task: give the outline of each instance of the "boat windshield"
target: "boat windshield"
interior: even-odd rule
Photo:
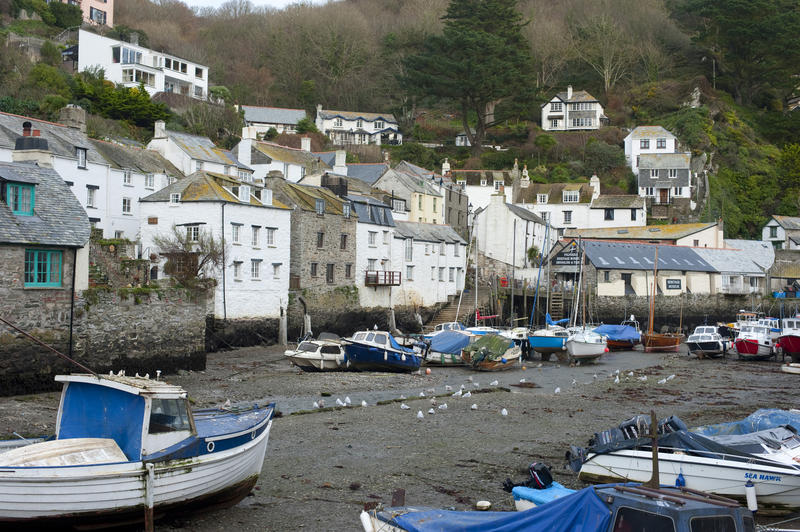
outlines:
[[[732,516],[728,515],[727,516],[720,515],[716,516],[712,516],[692,517],[690,520],[690,532],[736,532],[736,524]]]
[[[792,319],[784,319],[783,322],[783,327],[786,329],[795,329],[800,328],[800,321]]]
[[[614,532],[621,531],[646,530],[649,532],[675,532],[675,526],[674,521],[668,516],[663,515],[623,506],[618,509],[613,528]],[[725,528],[720,532],[725,532]]]
[[[300,343],[297,349],[298,351],[309,352],[313,352],[317,350],[317,345],[313,343],[309,342],[304,342]]]
[[[385,334],[376,334],[375,337],[375,343],[383,345],[387,342],[387,338]]]
[[[360,341],[365,339],[366,333],[360,332],[362,333],[358,333],[354,336],[354,340]]]
[[[369,333],[366,338],[367,343],[368,342],[372,342],[374,340],[375,334],[373,333]]]
[[[191,426],[186,399],[157,399],[152,399],[149,427],[150,434],[187,430],[191,430]]]

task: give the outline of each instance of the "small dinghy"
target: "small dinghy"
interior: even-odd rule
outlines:
[[[800,363],[789,363],[781,365],[781,371],[785,373],[796,374],[800,374]]]
[[[274,410],[274,404],[234,410],[220,409],[190,410],[186,391],[158,380],[118,375],[73,374],[56,376],[56,381],[64,383],[57,419],[56,433],[48,441],[0,446],[0,528],[12,530],[24,527],[43,529],[77,526],[85,528],[148,522],[165,515],[173,516],[183,512],[236,504],[250,493],[257,481],[264,461]]]
[[[318,339],[311,338],[301,341],[296,349],[285,351],[284,355],[288,358],[291,363],[304,371],[323,371],[347,369],[345,350],[340,338],[336,335],[331,333],[321,333]]]

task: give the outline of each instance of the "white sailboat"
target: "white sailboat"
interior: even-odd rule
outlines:
[[[580,263],[578,283],[578,290],[575,301],[580,301],[581,293],[584,297],[582,304],[574,306],[573,326],[570,330],[570,335],[566,342],[566,348],[571,361],[594,361],[601,357],[608,350],[605,337],[592,331],[586,324],[585,319],[586,304],[585,299],[585,290],[582,291],[583,280],[582,273],[585,256],[584,252]],[[576,326],[579,305],[582,310],[582,326]]]

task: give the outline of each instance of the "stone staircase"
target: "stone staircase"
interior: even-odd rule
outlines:
[[[424,328],[432,330],[436,325],[447,322],[461,321],[461,323],[466,323],[467,319],[474,317],[474,302],[467,302],[464,297],[462,300],[460,310],[458,308],[458,298],[455,298],[453,301],[441,309],[436,315]]]

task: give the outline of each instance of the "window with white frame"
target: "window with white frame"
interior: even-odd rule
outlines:
[[[145,188],[149,189],[153,189],[154,187],[154,174],[152,173],[149,173],[145,174]]]
[[[130,169],[124,169],[123,172],[123,184],[127,185],[131,185],[132,177],[132,173]]]
[[[778,237],[777,232],[778,227],[776,226],[770,226],[769,229],[769,238],[776,238]]]
[[[656,143],[656,148],[659,149],[666,149],[667,139],[665,138],[657,138]]]
[[[633,208],[631,208],[630,211],[630,219],[631,221],[635,221],[637,218],[637,209]]]
[[[454,257],[459,257],[460,255],[460,245],[457,241],[455,244],[454,242]]]
[[[668,169],[668,178],[677,178],[678,176],[678,169],[673,168],[669,168],[671,169]]]
[[[181,197],[180,193],[171,193],[170,196],[170,204],[174,205],[179,203]]]
[[[445,242],[441,242],[439,245],[439,253],[444,256],[446,253],[446,244]]]
[[[640,139],[640,149],[649,149],[650,145],[650,140],[648,139]]]
[[[562,110],[562,102],[551,102],[551,111],[554,112],[561,112]]]
[[[77,168],[85,169],[87,165],[87,148],[76,147]]]
[[[280,278],[281,266],[282,263],[274,263],[272,264],[273,268],[273,279],[278,279]]]
[[[251,259],[251,277],[254,281],[260,279],[260,271],[261,259]]]
[[[187,231],[187,240],[191,242],[198,242],[200,234],[200,225],[190,225],[186,227]]]
[[[319,215],[323,215],[325,211],[325,201],[322,199],[316,199],[315,202],[315,209],[317,214]]]
[[[242,261],[234,261],[233,264],[233,272],[234,280],[241,280],[242,276]]]
[[[650,176],[655,179],[658,178],[659,173],[658,169],[651,169],[650,172]]]
[[[363,123],[362,119],[358,119],[357,121],[356,119],[356,126],[357,128],[361,128],[363,127]]]
[[[389,231],[385,230],[383,232],[383,244],[388,245],[389,243]]]
[[[572,127],[593,127],[593,118],[572,118]]]
[[[95,195],[96,188],[91,187],[87,187],[87,199],[86,201],[87,207],[95,207],[95,201],[96,193]]]
[[[548,194],[537,194],[537,203],[542,204],[547,204],[548,200]]]
[[[342,119],[340,118],[335,118],[333,122],[334,127],[342,127]]]
[[[231,225],[232,244],[240,244],[240,236],[241,224],[235,224],[235,223]]]
[[[413,260],[413,239],[411,238],[406,238],[405,241],[405,260],[409,262]]]
[[[444,267],[439,267],[439,274],[438,279],[440,282],[444,282],[445,278],[445,272],[446,268]]]
[[[132,201],[131,198],[126,197],[122,197],[122,213],[125,214],[131,214],[132,205]]]
[[[424,251],[425,249],[425,255],[429,255],[430,253],[430,246],[429,244],[425,244]]]
[[[376,246],[377,238],[377,231],[369,231],[368,234],[368,245],[372,247]]]
[[[481,179],[480,181],[480,185],[482,186],[486,186],[487,184],[487,180],[485,179]]]
[[[551,119],[550,122],[550,127],[553,128],[558,128],[559,126],[559,120],[557,119]]]
[[[413,276],[414,266],[406,266],[406,280],[410,281],[413,280]]]
[[[404,213],[405,211],[405,201],[403,200],[397,199],[393,199],[392,202],[392,210],[395,212],[400,213]]]
[[[567,224],[572,223],[572,211],[563,211],[563,223]]]
[[[646,187],[645,190],[645,195],[649,197],[654,197],[655,195],[655,188],[653,187]]]
[[[276,228],[266,228],[266,244],[269,246],[274,246],[275,244],[275,236]]]
[[[673,195],[677,197],[683,196],[681,195],[683,194],[682,189],[683,187],[674,187],[673,190]]]
[[[350,218],[351,214],[351,207],[350,203],[343,203],[343,216],[346,218]]]
[[[493,182],[494,189],[495,191],[499,191],[500,189],[500,187],[503,183],[503,181],[495,180]]]
[[[574,203],[579,202],[579,198],[580,194],[578,190],[566,190],[562,192],[562,201],[565,203]]]
[[[384,123],[385,122],[376,120],[375,123],[375,129],[383,129],[384,127]]]
[[[242,181],[247,182],[251,182],[252,180],[252,174],[249,172],[242,170],[238,170],[238,178]]]
[[[370,271],[375,271],[377,268],[377,259],[368,259],[368,265],[367,269]]]
[[[251,226],[251,245],[254,247],[259,247],[260,245],[260,227],[258,226]]]
[[[436,268],[435,266],[431,266],[431,280],[435,280],[436,276]]]

